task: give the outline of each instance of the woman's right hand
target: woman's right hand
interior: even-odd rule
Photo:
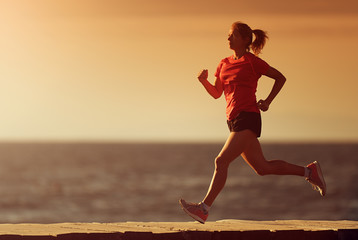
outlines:
[[[220,80],[221,79],[217,77],[215,81],[214,85],[212,84],[207,80],[208,76],[208,70],[206,69],[204,69],[200,71],[198,75],[198,78],[201,83],[212,97],[216,99],[220,97],[222,95],[223,91],[222,85]]]
[[[204,69],[200,71],[198,75],[198,78],[200,82],[206,81],[208,77],[208,70],[206,69]]]

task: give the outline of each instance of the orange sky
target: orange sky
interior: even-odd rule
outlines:
[[[196,74],[202,68],[208,68],[213,82],[213,73],[221,59],[231,54],[226,40],[228,29],[233,21],[242,20],[254,28],[261,28],[268,31],[270,38],[261,57],[287,77],[287,83],[269,111],[262,114],[264,123],[262,141],[335,141],[358,140],[358,114],[354,106],[358,102],[356,57],[358,53],[358,5],[357,1],[294,1],[226,1],[226,5],[219,1],[142,1],[90,0],[86,1],[0,0],[0,20],[1,40],[0,74],[1,84],[0,101],[2,113],[0,128],[0,141],[26,140],[115,141],[119,140],[144,141],[223,141],[228,134],[225,119],[225,103],[223,98],[217,100],[211,99],[196,80]],[[259,82],[258,98],[266,98],[272,83],[271,79],[263,78]]]

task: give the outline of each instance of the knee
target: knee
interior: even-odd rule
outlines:
[[[262,176],[268,175],[272,173],[271,172],[269,166],[265,165],[264,166],[254,167],[254,169],[257,175]]]
[[[244,158],[246,161],[251,167],[255,172],[257,175],[262,176],[268,175],[271,174],[272,171],[270,163],[262,156],[255,156],[257,157],[249,156],[245,155]]]
[[[257,175],[262,176],[268,175],[268,172],[263,168],[256,168],[258,169],[254,169]]]
[[[230,162],[229,160],[221,156],[217,156],[215,160],[215,167],[216,171],[225,170],[227,170],[229,166]]]

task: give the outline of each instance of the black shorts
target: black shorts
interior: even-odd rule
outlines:
[[[235,119],[228,121],[227,122],[230,132],[239,132],[243,130],[249,129],[255,133],[257,137],[260,137],[261,133],[261,125],[262,125],[260,113],[252,112],[244,112],[244,111],[239,113],[239,114]]]

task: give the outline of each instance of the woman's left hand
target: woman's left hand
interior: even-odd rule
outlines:
[[[266,101],[261,99],[262,100],[259,100],[257,104],[260,110],[265,112],[266,111],[270,108],[269,107],[270,103]]]

